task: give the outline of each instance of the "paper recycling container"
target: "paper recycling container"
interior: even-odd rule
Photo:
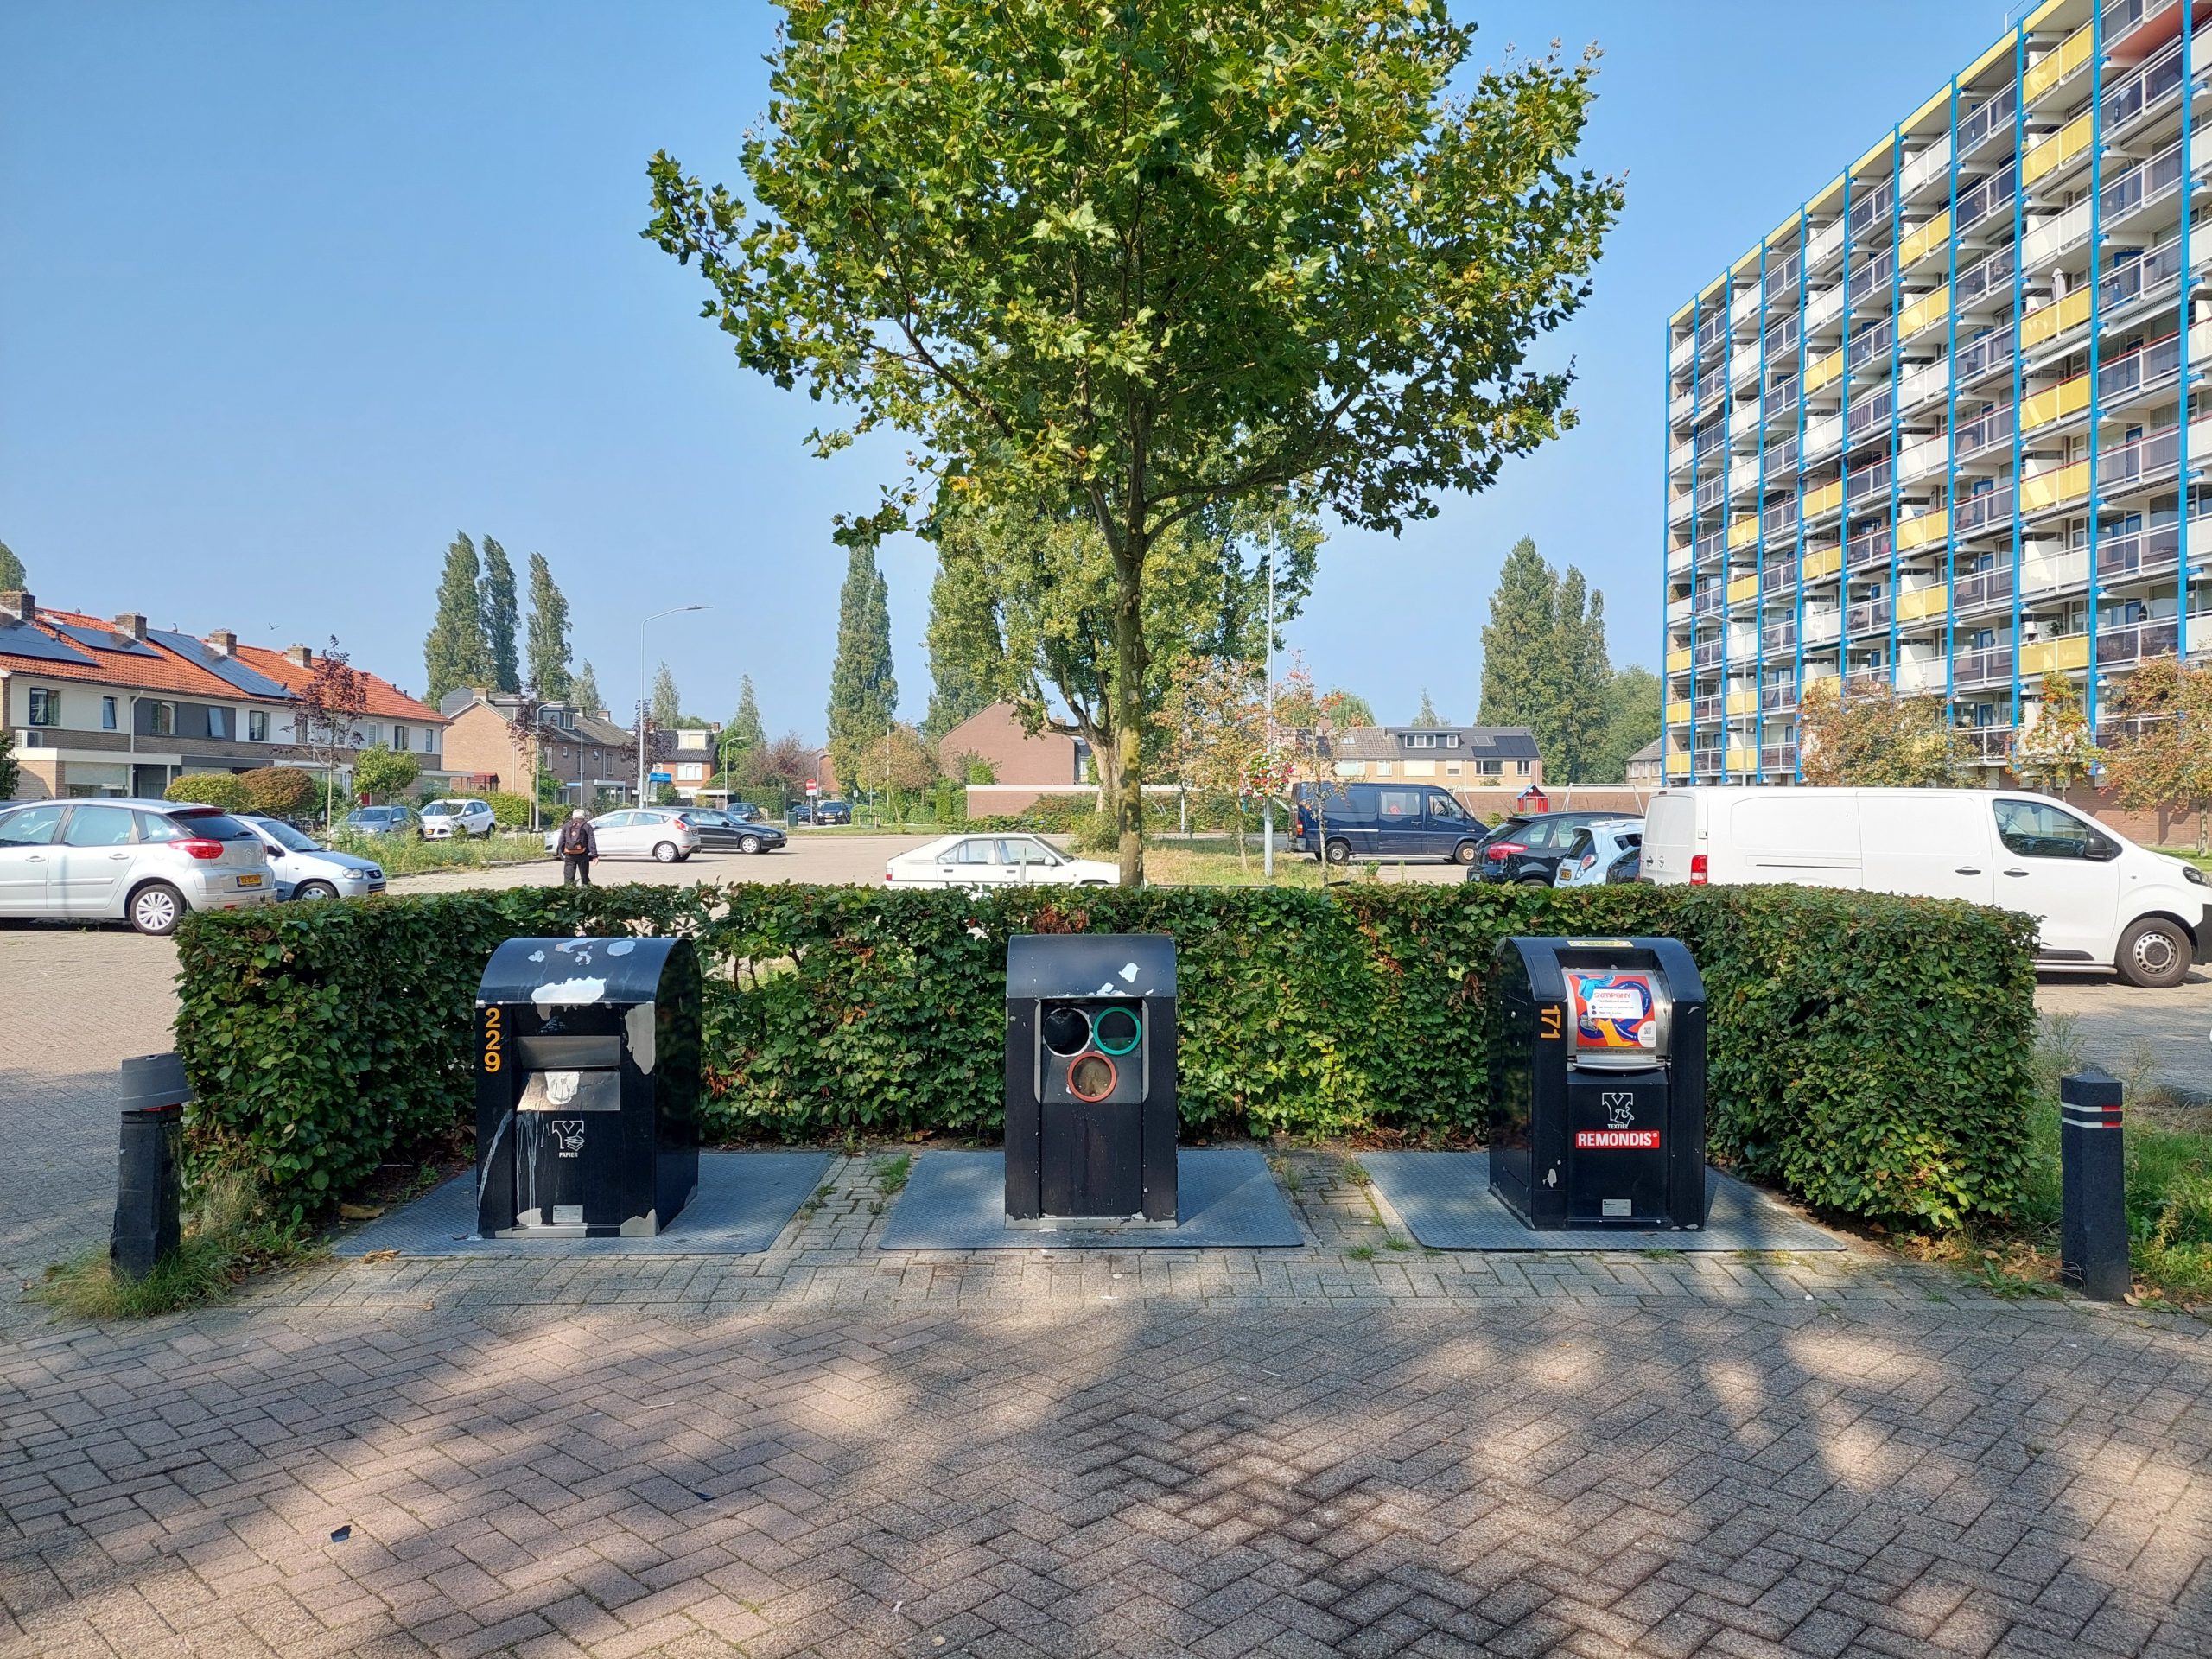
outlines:
[[[1011,1223],[1065,1217],[1098,1224],[1177,1222],[1176,946],[1164,935],[1016,935],[1007,944],[1005,1207]]]
[[[1515,937],[1497,947],[1489,1011],[1491,1085],[1489,1169],[1491,1191],[1532,1229],[1697,1229],[1705,1225],[1706,1004],[1701,979],[1688,949],[1673,939]]]
[[[665,1228],[690,1198],[697,1185],[702,1064],[700,972],[691,942],[679,938],[512,938],[496,949],[481,978],[476,1004],[478,1230],[480,1237],[652,1236]]]

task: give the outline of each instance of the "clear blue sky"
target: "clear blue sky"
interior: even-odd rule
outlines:
[[[897,442],[817,462],[800,446],[817,410],[746,374],[697,311],[697,279],[644,242],[645,158],[664,145],[703,176],[734,178],[737,136],[765,103],[766,4],[371,3],[352,6],[11,0],[0,22],[0,533],[25,561],[42,601],[281,644],[338,636],[360,663],[416,690],[442,550],[457,527],[549,556],[573,604],[577,648],[618,709],[636,695],[638,618],[668,603],[709,602],[713,613],[656,623],[652,653],[670,661],[690,710],[725,718],[748,671],[772,729],[820,734],[842,563],[829,520],[899,471]],[[1996,0],[1853,0],[1848,9],[1761,0],[1461,5],[1481,26],[1482,53],[1598,41],[1607,52],[1587,160],[1627,176],[1628,211],[1598,271],[1595,298],[1560,340],[1579,363],[1579,430],[1398,541],[1338,531],[1324,549],[1315,599],[1289,632],[1319,676],[1367,695],[1385,720],[1409,718],[1423,685],[1450,719],[1472,718],[1485,601],[1506,548],[1527,532],[1554,563],[1576,563],[1607,592],[1616,661],[1656,658],[1664,316],[1998,35],[2005,22]],[[909,538],[886,550],[904,714],[924,713],[928,550]]]

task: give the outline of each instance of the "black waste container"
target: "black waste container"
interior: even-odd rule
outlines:
[[[1701,978],[1688,950],[1677,941],[1661,938],[1578,938],[1516,937],[1501,941],[1496,954],[1489,1012],[1491,1084],[1489,1169],[1491,1189],[1532,1229],[1695,1229],[1704,1225],[1706,1007]]]
[[[1007,955],[1005,1206],[1010,1222],[1063,1218],[1101,1224],[1177,1221],[1176,947],[1168,937],[1145,935],[1045,935],[1013,937]]]
[[[668,1225],[696,1189],[702,1074],[700,975],[695,950],[684,938],[509,939],[494,952],[481,978],[477,1000],[478,1227],[480,1236],[652,1236]]]

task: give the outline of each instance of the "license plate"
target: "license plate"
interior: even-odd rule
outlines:
[[[263,877],[257,874],[238,875],[237,881],[239,887],[256,887],[262,884]]]

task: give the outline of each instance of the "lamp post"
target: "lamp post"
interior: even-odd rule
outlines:
[[[1272,772],[1274,732],[1273,721],[1274,625],[1272,549],[1271,543],[1266,555],[1267,591],[1265,728],[1267,750]],[[1273,776],[1269,778],[1269,788],[1263,798],[1263,880],[1272,882],[1274,860]]]
[[[643,619],[640,623],[639,676],[639,698],[638,706],[637,736],[639,753],[637,804],[645,805],[648,768],[647,747],[647,713],[651,696],[646,681],[646,626],[650,622],[673,614],[709,610],[712,607],[702,604],[692,604],[671,607]]]

